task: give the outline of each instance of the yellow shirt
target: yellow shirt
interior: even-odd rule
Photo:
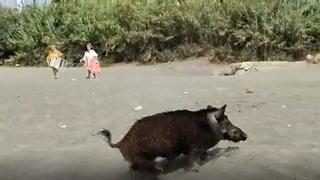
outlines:
[[[55,49],[56,50],[51,51],[53,50],[49,50],[48,57],[49,58],[59,57],[63,55],[59,50]]]

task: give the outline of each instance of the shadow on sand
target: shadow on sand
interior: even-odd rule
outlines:
[[[176,159],[172,161],[170,161],[164,160],[159,163],[159,165],[163,170],[164,171],[159,174],[153,173],[137,172],[129,171],[128,174],[128,179],[133,180],[160,180],[162,175],[164,175],[175,172],[181,169],[183,169],[187,166],[188,160],[186,156],[181,156]],[[226,148],[215,148],[211,150],[208,151],[208,155],[207,158],[199,163],[200,167],[204,165],[210,161],[214,160],[220,157],[226,157],[231,156],[234,152],[239,151],[239,147],[228,147]]]

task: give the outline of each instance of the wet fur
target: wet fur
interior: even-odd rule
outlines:
[[[202,158],[206,155],[206,151],[216,145],[219,141],[224,139],[223,135],[220,131],[212,129],[212,125],[208,121],[208,113],[217,111],[218,109],[210,106],[206,109],[202,109],[197,111],[181,110],[160,113],[150,116],[145,117],[135,122],[135,123],[121,141],[115,144],[111,143],[111,134],[109,130],[104,130],[99,133],[106,137],[106,141],[112,148],[118,148],[125,159],[131,163],[131,168],[134,170],[139,170],[156,171],[158,170],[153,160],[158,157],[163,157],[169,159],[173,159],[182,154],[186,154],[190,156],[190,161],[195,160],[199,157]]]

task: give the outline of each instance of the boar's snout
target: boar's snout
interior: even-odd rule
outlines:
[[[247,134],[244,132],[239,128],[235,127],[225,134],[226,137],[224,137],[228,140],[234,141],[235,142],[246,141],[247,139]]]
[[[248,140],[247,139],[247,134],[244,134],[243,138],[241,139],[244,141]]]

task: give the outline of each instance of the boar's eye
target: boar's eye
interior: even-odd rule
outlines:
[[[237,131],[235,131],[234,134],[235,136],[239,136],[241,134]]]

